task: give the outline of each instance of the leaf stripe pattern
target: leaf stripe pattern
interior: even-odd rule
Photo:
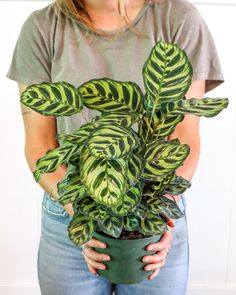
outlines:
[[[71,145],[67,145],[65,146],[61,146],[57,148],[50,150],[47,151],[44,156],[37,160],[36,165],[36,169],[33,174],[34,178],[37,183],[41,178],[42,174],[46,173],[53,172],[57,169],[58,166],[65,163],[69,161],[70,157],[76,152],[77,148],[76,146]]]
[[[77,113],[82,111],[83,105],[82,98],[76,87],[66,82],[62,81],[62,82],[53,83],[49,83],[45,82],[28,86],[25,91],[21,95],[21,102],[25,105],[29,107],[42,115],[49,116],[53,115],[58,117],[61,116],[69,116]]]
[[[97,224],[96,221],[89,219],[85,216],[78,212],[73,217],[68,227],[67,228],[69,235],[70,240],[74,242],[76,246],[80,246],[82,245],[91,239],[93,235],[97,228]]]
[[[124,112],[133,111],[141,114],[143,109],[142,100],[142,94],[141,90],[138,85],[133,82],[122,82],[106,78],[102,79],[97,79],[91,80],[85,83],[79,87],[79,91],[83,97],[84,105],[89,108],[98,110],[102,112],[107,112],[122,111]]]
[[[59,182],[57,186],[58,190],[59,197],[58,202],[63,206],[69,203],[72,203],[79,200],[79,199],[84,197],[87,193],[85,188],[80,181],[79,168],[72,165],[68,165],[68,169],[66,174],[64,178],[61,182]]]
[[[159,141],[155,141],[148,144],[145,152],[144,157],[146,161],[143,176],[146,179],[152,180],[156,180],[160,181],[170,173],[174,171],[181,165],[188,155],[190,151],[189,147],[186,143],[181,145],[175,142]]]
[[[144,219],[140,219],[140,226],[139,228],[140,232],[144,234],[145,235],[152,235],[156,234],[157,235],[161,234],[168,229],[168,228],[165,222],[160,216],[159,214],[153,214],[152,212],[148,212],[148,213]]]
[[[109,160],[102,158],[96,158],[90,154],[86,149],[82,155],[81,153],[80,162],[80,170],[81,180],[83,184],[86,188],[90,196],[97,202],[102,204],[106,206],[114,206],[118,203],[124,192],[126,184],[127,166],[127,159],[119,159]]]
[[[119,202],[119,203],[114,206],[110,207],[112,214],[119,215],[125,215],[129,212],[136,206],[138,205],[141,199],[142,193],[142,187],[141,183],[137,183],[136,185],[130,188],[130,190],[125,193],[121,198]]]
[[[189,87],[191,83],[192,77],[192,68],[187,56],[185,52],[176,46],[176,45],[160,41],[153,48],[143,68],[143,74],[144,84],[147,94],[145,101],[145,110],[151,110],[155,109],[162,104],[161,103],[169,101],[175,101],[183,98]]]
[[[212,117],[215,116],[220,113],[223,109],[227,107],[229,102],[227,98],[206,98],[200,99],[192,98],[190,99],[183,99],[178,102],[175,103],[175,107],[171,114],[176,115],[188,114],[192,114],[198,116]]]
[[[116,124],[111,125],[107,125],[103,124],[105,125],[100,126],[93,131],[90,135],[87,141],[87,146],[91,154],[95,157],[103,157],[109,159],[117,158],[115,159],[121,158],[125,156],[129,153],[137,146],[139,139],[134,133],[129,132],[129,129],[123,127]]]

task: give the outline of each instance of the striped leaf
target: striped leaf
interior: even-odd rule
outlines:
[[[192,69],[191,65],[188,60],[187,54],[176,45],[160,41],[153,48],[147,60],[144,65],[143,70],[143,74],[144,84],[147,94],[145,100],[145,109],[150,112],[159,108],[162,102],[177,101],[184,97],[191,83],[192,77]]]
[[[181,194],[186,191],[186,189],[190,188],[191,184],[191,182],[180,176],[175,175],[173,179],[171,181],[165,188],[163,192],[168,194],[177,195]]]
[[[82,98],[76,87],[66,82],[62,81],[63,82],[49,83],[45,82],[38,84],[28,86],[25,91],[21,95],[21,102],[25,105],[36,111],[41,114],[47,116],[69,116],[77,113],[82,111],[83,105]]]
[[[127,179],[127,189],[128,189],[136,184],[140,179],[142,175],[144,167],[145,161],[143,157],[139,154],[132,153],[132,154],[128,159],[127,164],[128,162]]]
[[[67,228],[69,235],[70,240],[74,242],[76,246],[80,246],[82,245],[91,239],[93,235],[97,228],[97,222],[91,219],[90,219],[83,215],[79,212],[77,212],[73,217],[68,227]]]
[[[91,121],[95,124],[93,125],[100,124],[115,124],[113,123],[120,125],[124,127],[130,127],[135,123],[141,120],[140,116],[138,113],[130,111],[128,112],[118,111],[116,112],[107,112],[102,114],[102,116],[97,116]]]
[[[101,230],[105,233],[113,237],[118,238],[119,238],[122,230],[123,225],[122,220],[122,218],[115,216],[110,215],[105,219],[102,221],[98,221],[98,225],[100,229]]]
[[[70,157],[77,151],[77,147],[72,145],[64,145],[66,146],[61,146],[54,149],[50,150],[47,151],[44,156],[37,160],[36,165],[36,169],[33,174],[34,177],[36,182],[39,182],[41,178],[42,174],[47,173],[53,172],[57,169],[59,165],[61,165],[69,161]]]
[[[155,114],[152,116],[148,114],[146,114],[144,118],[144,121],[142,125],[141,123],[140,130],[140,135],[143,139],[147,137],[146,136],[148,129],[148,125],[150,131],[149,133],[148,140],[161,140],[165,138],[172,133],[175,129],[178,123],[182,121],[184,119],[184,115],[179,115],[167,114],[165,117],[161,118]]]
[[[121,158],[125,156],[133,150],[137,145],[139,141],[138,137],[128,129],[118,125],[115,123],[112,125],[103,125],[96,128],[90,135],[87,141],[87,146],[91,154],[96,158],[101,157],[109,159],[115,159]]]
[[[145,218],[144,219],[140,219],[139,230],[139,231],[145,235],[153,235],[157,234],[157,235],[165,233],[163,232],[169,229],[168,228],[165,222],[161,217],[159,214],[153,214],[152,212],[148,212]]]
[[[148,180],[160,181],[170,173],[176,170],[180,166],[182,165],[184,161],[187,157],[190,151],[188,144],[179,144],[175,142],[165,141],[155,141],[148,144],[144,153],[144,157],[146,161],[143,174],[143,177]]]
[[[141,183],[137,183],[136,185],[132,187],[124,194],[122,196],[118,204],[115,205],[110,207],[110,211],[113,213],[111,214],[120,215],[122,216],[127,214],[136,206],[137,206],[141,199],[142,193],[142,185]]]
[[[79,87],[79,91],[83,97],[83,101],[85,106],[91,109],[95,109],[104,112],[114,112],[119,111],[126,112],[133,111],[141,114],[143,106],[142,105],[142,94],[141,90],[138,85],[133,82],[122,82],[106,78],[102,79],[97,79],[91,80],[85,83]]]
[[[77,203],[76,207],[78,211],[79,211],[84,215],[88,217],[89,219],[98,220],[102,221],[109,216],[108,211],[104,209],[101,205],[97,204],[93,199],[89,197],[86,197],[84,198],[78,202]]]
[[[86,150],[80,157],[80,170],[81,180],[87,190],[89,195],[97,202],[109,207],[118,204],[124,192],[126,186],[127,164],[127,160],[123,159],[109,160],[102,158],[96,158],[93,156]]]
[[[146,201],[146,205],[148,209],[148,211],[151,211],[153,213],[158,214],[164,211],[168,206],[162,199],[160,196],[156,195],[155,197],[151,198],[150,198]]]
[[[123,228],[128,231],[134,231],[139,230],[139,217],[134,215],[135,214],[129,214],[123,217]]]
[[[138,204],[139,205],[135,207],[132,211],[137,216],[141,219],[144,219],[146,217],[148,208],[147,209],[146,205],[142,202]]]
[[[166,207],[164,211],[163,212],[167,214],[169,218],[171,218],[175,219],[180,218],[184,216],[184,214],[180,209],[175,201],[173,201],[170,199],[164,196],[160,196],[161,200],[166,204]]]
[[[95,125],[91,123],[88,123],[81,126],[80,129],[75,132],[68,134],[58,134],[56,138],[66,142],[70,142],[72,144],[80,145],[84,144],[91,133],[95,129]]]
[[[169,186],[170,186],[169,184],[171,183],[173,178],[175,178],[175,173],[171,173],[168,175],[160,181],[153,182],[153,185],[152,183],[151,187],[153,190],[155,192],[160,194],[165,192],[165,189]]]
[[[79,168],[72,165],[68,165],[68,170],[64,178],[61,182],[59,182],[57,186],[58,190],[59,196],[58,202],[63,206],[68,203],[72,203],[79,199],[84,198],[87,193],[85,188],[80,181]]]
[[[171,115],[194,114],[192,115],[200,116],[211,117],[215,116],[220,113],[223,109],[227,107],[229,102],[227,98],[206,98],[200,99],[192,98],[190,99],[183,99],[178,102],[178,104],[176,101],[176,106],[174,110],[172,111]]]

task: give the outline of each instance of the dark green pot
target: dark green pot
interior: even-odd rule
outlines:
[[[153,272],[151,271],[143,271],[144,267],[147,263],[142,262],[142,257],[146,255],[154,254],[156,251],[145,251],[146,246],[151,243],[159,241],[162,235],[147,237],[142,239],[130,240],[126,240],[116,239],[111,237],[107,237],[97,233],[93,234],[95,239],[102,241],[107,244],[107,249],[101,249],[95,248],[97,252],[109,254],[112,260],[103,263],[107,266],[107,270],[98,270],[99,275],[107,278],[111,283],[120,284],[132,284],[140,282]]]

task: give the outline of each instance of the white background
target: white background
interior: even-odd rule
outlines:
[[[190,278],[188,295],[228,295],[236,294],[236,213],[236,159],[235,155],[236,145],[236,95],[235,91],[236,81],[235,73],[236,65],[236,37],[235,33],[236,21],[236,0],[227,1],[207,0],[193,1],[200,10],[211,31],[218,49],[226,82],[215,90],[208,94],[208,96],[229,97],[230,104],[219,116],[209,119],[201,117],[201,132],[202,136],[201,149],[201,155],[196,173],[192,181],[192,187],[185,193],[187,201],[187,214],[190,245]],[[40,208],[43,191],[34,181],[24,157],[24,131],[21,115],[17,84],[5,78],[10,62],[14,46],[22,24],[30,12],[46,5],[48,1],[0,1],[1,54],[0,65],[0,131],[1,137],[0,154],[1,168],[0,173],[1,189],[0,198],[1,202],[0,221],[0,294],[7,295],[40,295],[37,279],[36,265],[38,244],[40,232]]]

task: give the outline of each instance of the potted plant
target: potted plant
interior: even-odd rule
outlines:
[[[53,83],[43,83],[28,86],[21,96],[21,102],[36,111],[46,116],[69,116],[82,111],[83,106],[100,111],[101,115],[94,118],[71,134],[57,134],[60,146],[49,151],[37,161],[34,177],[38,183],[42,174],[55,171],[60,164],[67,163],[68,169],[65,178],[57,185],[60,198],[58,202],[62,205],[72,202],[75,213],[68,227],[69,237],[78,246],[82,245],[93,237],[104,241],[109,246],[106,250],[96,249],[111,255],[111,261],[107,262],[107,271],[99,270],[100,274],[106,276],[112,283],[136,283],[150,274],[144,271],[141,257],[146,255],[145,246],[159,240],[164,231],[168,229],[165,221],[166,215],[170,218],[181,218],[183,214],[176,203],[163,195],[167,193],[174,195],[182,194],[191,185],[189,181],[175,174],[176,169],[183,164],[190,151],[188,144],[181,144],[178,139],[168,140],[167,136],[173,132],[177,124],[184,119],[185,114],[193,114],[197,116],[213,117],[229,104],[227,98],[186,99],[185,95],[192,81],[192,67],[185,52],[176,45],[160,41],[153,48],[143,67],[143,80],[146,93],[144,95],[137,83],[117,81],[108,78],[94,79],[76,87],[64,81]],[[126,261],[133,258],[138,265],[133,266],[131,260]],[[132,247],[132,257],[129,252]],[[125,260],[125,266],[120,262]],[[130,271],[129,275],[124,271]]]

